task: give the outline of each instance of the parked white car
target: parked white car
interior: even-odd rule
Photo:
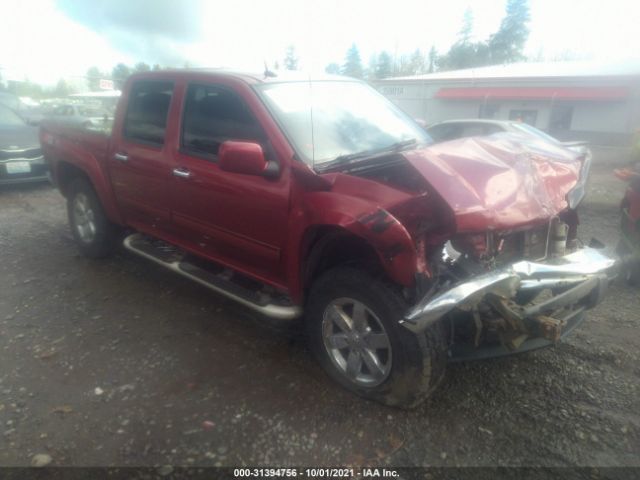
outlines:
[[[109,125],[113,120],[111,115],[105,110],[95,107],[71,104],[67,104],[57,106],[47,115],[46,119],[51,120],[57,123],[76,126],[84,128],[103,128]]]
[[[566,142],[558,140],[545,132],[524,122],[510,121],[505,121],[486,119],[462,119],[458,120],[451,120],[445,121],[426,127],[426,130],[436,143],[460,138],[476,136],[485,136],[500,132],[507,132],[514,133],[541,138],[553,144],[564,147],[579,153],[586,153],[588,150],[588,142],[582,141],[572,141]]]

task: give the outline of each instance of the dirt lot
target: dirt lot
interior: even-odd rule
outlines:
[[[332,384],[311,358],[299,329],[274,325],[192,283],[123,251],[105,261],[90,261],[78,255],[68,230],[63,199],[53,188],[44,185],[0,189],[0,466],[28,465],[35,454],[50,454],[53,465],[326,465],[374,463],[398,466],[421,465],[469,465],[586,466],[640,465],[640,290],[614,283],[606,299],[567,341],[557,347],[510,358],[451,365],[443,385],[430,400],[413,412],[392,409],[358,399]],[[611,247],[617,240],[618,220],[617,205],[622,189],[607,167],[595,168],[589,201],[582,207],[583,239],[595,236]]]

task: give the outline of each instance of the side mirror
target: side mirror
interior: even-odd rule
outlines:
[[[222,143],[219,148],[218,153],[218,160],[221,170],[237,173],[250,175],[263,176],[268,169],[269,162],[266,161],[262,148],[258,143],[239,141],[233,141],[229,140]]]

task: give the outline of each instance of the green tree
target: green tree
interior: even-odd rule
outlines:
[[[491,63],[490,47],[487,41],[472,41],[473,35],[473,14],[471,10],[467,9],[464,15],[461,29],[458,34],[457,40],[451,47],[447,53],[437,59],[438,68],[442,70],[462,69],[486,65]]]
[[[386,51],[382,51],[378,56],[376,64],[375,75],[376,78],[381,79],[389,77],[393,74],[393,60],[390,54]]]
[[[297,70],[298,68],[299,59],[296,55],[295,48],[293,45],[289,45],[286,50],[284,61],[284,66],[286,70]]]
[[[92,66],[87,70],[86,77],[88,86],[90,91],[96,91],[100,90],[99,84],[100,80],[103,76],[102,72],[96,67]]]
[[[65,80],[61,78],[57,83],[54,92],[55,96],[60,97],[65,97],[72,93],[72,90],[70,86]]]
[[[505,17],[502,19],[500,27],[498,31],[490,37],[489,42],[490,55],[492,63],[507,63],[519,61],[524,59],[523,50],[529,35],[528,23],[530,19],[529,5],[527,0],[507,0]]]
[[[346,54],[345,62],[342,68],[341,73],[344,75],[356,78],[363,78],[363,69],[360,55],[359,51],[357,47],[354,42],[349,49]]]
[[[378,56],[376,54],[372,54],[369,59],[368,66],[364,71],[365,78],[369,79],[371,78],[372,79],[376,78],[376,73],[378,60]]]
[[[436,49],[433,45],[429,51],[428,58],[427,63],[428,61],[428,73],[432,73],[436,71],[438,67],[438,63],[439,57]]]
[[[396,58],[394,69],[394,75],[401,76],[411,75],[410,58],[403,54]]]
[[[473,32],[474,17],[472,9],[468,6],[464,13],[463,18],[463,24],[458,34],[458,42],[465,43],[470,43],[472,38]]]
[[[440,65],[443,70],[451,70],[468,68],[474,66],[475,58],[475,49],[473,44],[465,44],[456,42],[449,50],[447,54],[440,59]]]
[[[152,70],[154,71],[158,71],[162,69],[162,68],[159,63],[158,65],[157,63],[153,65]]]
[[[339,65],[336,63],[331,63],[325,67],[325,72],[328,74],[332,74],[337,75],[341,73],[341,69]]]
[[[151,70],[151,67],[147,64],[144,62],[138,62],[134,67],[134,73],[142,72],[146,72]]]
[[[119,63],[113,68],[112,73],[112,78],[114,82],[115,89],[121,90],[123,87],[127,79],[132,73],[130,67],[122,63]]]
[[[409,68],[410,74],[414,74],[412,75],[423,73],[425,68],[425,58],[420,49],[416,49],[411,56],[409,62]]]
[[[32,82],[26,77],[23,81],[8,81],[7,91],[18,97],[23,97],[40,98],[42,95],[42,87],[39,85]]]
[[[441,68],[446,70],[459,69],[475,66],[475,53],[477,45],[471,42],[473,31],[473,14],[471,9],[467,8],[464,13],[461,30],[458,33],[456,42],[452,45],[447,53],[440,60],[440,64]]]

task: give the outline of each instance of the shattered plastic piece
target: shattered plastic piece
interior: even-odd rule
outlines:
[[[52,410],[52,413],[58,413],[67,414],[73,412],[73,408],[71,406],[67,405],[64,405],[56,407]]]
[[[52,458],[50,455],[46,454],[37,454],[32,457],[31,464],[34,467],[44,467],[48,465],[52,462]]]
[[[211,421],[207,420],[205,420],[204,422],[203,420],[202,427],[206,430],[210,430],[214,428],[215,427],[215,423]]]

